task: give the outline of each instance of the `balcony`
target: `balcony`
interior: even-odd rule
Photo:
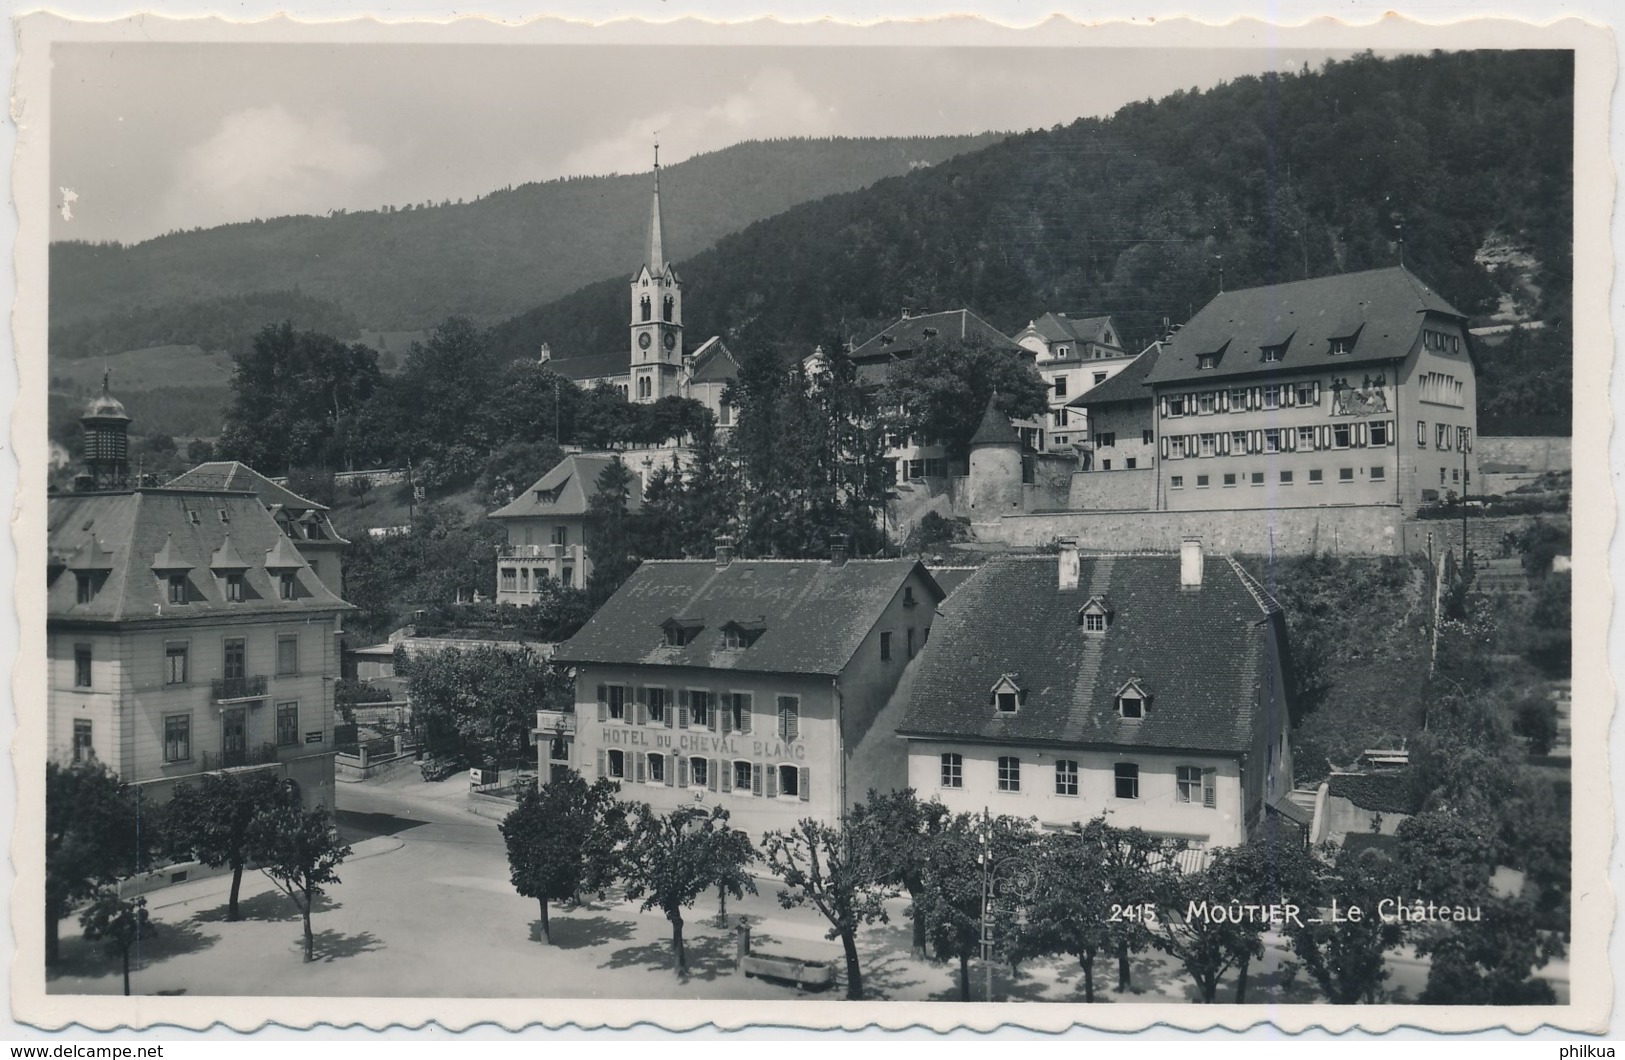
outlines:
[[[217,753],[201,752],[201,772],[212,772],[228,769],[276,764],[279,760],[277,744],[269,742],[255,746],[251,746],[236,750]]]
[[[212,699],[217,703],[234,703],[265,699],[268,694],[268,678],[264,675],[251,675],[234,677],[216,678],[211,681]]]
[[[498,547],[498,558],[513,560],[542,560],[563,558],[567,546],[550,544],[538,545],[521,545],[509,544]]]

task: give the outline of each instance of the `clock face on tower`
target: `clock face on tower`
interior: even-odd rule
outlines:
[[[666,332],[663,338],[664,348],[669,351],[673,349],[675,345],[675,335],[670,332]]]
[[[651,344],[651,336],[647,331],[638,335],[638,345],[640,349],[648,349]]]

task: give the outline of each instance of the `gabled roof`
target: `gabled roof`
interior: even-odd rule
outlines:
[[[630,371],[629,353],[625,350],[612,352],[574,355],[567,357],[556,357],[546,361],[546,367],[567,379],[579,383],[585,381],[628,375]]]
[[[1116,402],[1151,401],[1151,391],[1144,385],[1147,378],[1153,371],[1159,358],[1159,348],[1154,344],[1139,355],[1122,370],[1069,402],[1069,407],[1094,407]]]
[[[1229,563],[1206,562],[1200,591],[1181,591],[1178,556],[1084,556],[1080,557],[1079,589],[1060,590],[1054,556],[1011,556],[992,559],[945,601],[918,669],[901,734],[913,737],[1095,747],[1134,747],[1241,754],[1252,745],[1255,725],[1262,724],[1260,698],[1271,656],[1269,641],[1275,621],[1262,609]],[[986,689],[1012,671],[1020,673],[1028,697],[1018,714],[999,714],[988,707]],[[1084,634],[1077,623],[1078,608],[1096,594],[1110,596],[1115,615],[1109,632]],[[1118,712],[1117,693],[1136,678],[1151,700],[1142,720],[1124,720]]]
[[[1404,358],[1414,344],[1426,312],[1466,321],[1466,317],[1401,265],[1387,268],[1220,293],[1169,339],[1148,381],[1153,385],[1346,366]],[[1330,356],[1331,339],[1350,337],[1358,329],[1359,335],[1350,354]],[[1262,362],[1260,348],[1281,343],[1291,337],[1281,361]],[[1197,356],[1226,350],[1215,369],[1197,369]]]
[[[944,597],[925,567],[912,560],[849,560],[838,566],[826,560],[735,560],[720,569],[713,560],[646,560],[575,636],[559,647],[555,662],[661,666],[838,676],[911,576],[921,579],[930,598],[921,603],[930,607]],[[666,646],[660,634],[665,616],[708,615],[704,628],[684,646]],[[766,628],[748,649],[725,649],[722,630],[734,616],[748,616]]]
[[[1115,332],[1110,316],[1100,316],[1073,318],[1064,313],[1049,312],[1031,323],[1028,328],[1050,343],[1071,341],[1078,342],[1092,342],[1104,346],[1118,347],[1119,343],[1106,340],[1108,330]]]
[[[932,341],[952,342],[979,339],[996,348],[1004,348],[1028,357],[1032,356],[1031,352],[1021,347],[1012,339],[967,309],[955,310],[902,317],[851,351],[848,357],[857,364],[857,380],[864,385],[882,385],[886,382],[890,362],[909,356]]]
[[[281,505],[289,509],[324,512],[329,510],[327,506],[300,496],[239,461],[211,461],[202,463],[181,474],[168,483],[168,488],[185,489],[246,491],[257,494],[265,506]]]
[[[739,367],[731,353],[722,343],[719,337],[712,337],[694,351],[690,383],[730,382],[737,378]]]
[[[568,455],[507,505],[490,514],[489,518],[498,519],[549,516],[581,516],[587,513],[600,476],[616,458],[611,453],[583,453]],[[641,479],[633,472],[629,486],[628,513],[641,510],[642,498]]]
[[[47,584],[47,612],[50,621],[131,621],[232,615],[333,613],[351,608],[306,571],[298,572],[298,598],[283,601],[272,574],[263,566],[263,559],[287,539],[254,493],[157,488],[120,492],[65,494],[50,498],[48,506],[48,549],[51,554],[71,555],[92,540],[112,555],[107,576],[90,603],[77,603],[76,578],[61,572]],[[207,565],[223,547],[229,531],[231,550],[250,561],[244,572],[243,600],[226,602],[224,586]],[[188,579],[188,604],[169,605],[166,581],[154,567],[154,561],[178,565],[162,573],[183,573]]]

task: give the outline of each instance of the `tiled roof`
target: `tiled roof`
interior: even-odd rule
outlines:
[[[587,513],[600,476],[615,458],[611,453],[585,453],[568,455],[507,505],[489,514],[492,519],[555,516],[579,516]],[[641,481],[635,471],[630,478],[627,512],[635,512],[641,509],[642,499]]]
[[[1203,308],[1168,341],[1149,380],[1153,385],[1249,375],[1285,373],[1320,367],[1332,368],[1403,358],[1414,344],[1425,311],[1463,319],[1463,315],[1401,265],[1388,268],[1220,293]],[[1333,357],[1329,353],[1331,339],[1356,337],[1351,353]],[[1262,362],[1261,347],[1287,343],[1281,361]],[[1198,370],[1198,354],[1221,353],[1217,367]]]
[[[1328,797],[1345,799],[1358,808],[1375,812],[1413,814],[1420,811],[1421,805],[1407,771],[1363,774],[1338,773],[1328,777]]]
[[[567,379],[578,382],[626,375],[630,374],[630,357],[626,350],[612,352],[553,358],[546,362],[546,367]]]
[[[1070,407],[1086,407],[1103,405],[1114,402],[1151,401],[1151,391],[1144,385],[1147,378],[1154,370],[1159,356],[1159,348],[1154,344],[1139,355],[1121,371],[1095,386],[1068,403]]]
[[[168,488],[187,489],[247,491],[257,494],[265,506],[280,505],[290,509],[326,512],[327,506],[300,496],[248,466],[236,461],[210,461],[198,465],[178,476],[168,483]]]
[[[918,669],[902,734],[918,737],[1069,746],[1156,748],[1238,754],[1251,747],[1274,624],[1227,562],[1216,556],[1207,558],[1201,590],[1181,590],[1179,556],[1081,556],[1078,589],[1060,591],[1056,556],[993,558],[945,601]],[[1014,674],[1027,697],[1014,714],[1000,714],[990,703],[990,690],[1007,674]],[[1085,634],[1076,613],[1095,594],[1109,598],[1113,611],[1107,630]],[[1117,693],[1136,680],[1150,698],[1140,721],[1120,717]]]
[[[696,349],[693,359],[693,367],[690,378],[691,383],[730,382],[737,378],[739,367],[731,353],[722,343],[718,337],[713,337]]]
[[[1051,312],[1045,314],[1029,326],[1048,342],[1083,341],[1112,346],[1118,345],[1105,339],[1106,333],[1112,321],[1109,316],[1074,318]]]
[[[50,498],[48,510],[48,550],[53,559],[46,606],[50,620],[125,621],[205,616],[329,612],[350,609],[299,562],[296,600],[281,600],[279,582],[264,565],[268,555],[276,555],[287,539],[254,493],[163,489],[108,493],[64,494]],[[91,542],[107,556],[106,579],[89,603],[77,603],[77,577],[59,570],[53,557],[74,555]],[[223,583],[211,570],[211,562],[224,553],[233,562],[244,562],[244,600],[227,603]],[[184,573],[188,580],[188,602],[182,606],[169,604],[167,582],[162,573]]]
[[[918,603],[928,609],[942,599],[941,591],[923,566],[912,560],[849,560],[838,567],[826,560],[737,560],[719,569],[714,560],[645,561],[574,637],[558,647],[555,662],[652,665],[761,672],[836,675],[843,669],[912,573],[918,573],[931,597]],[[730,621],[758,623],[766,629],[747,649],[726,649],[720,631]],[[702,627],[684,646],[666,646],[661,623],[673,618]]]
[[[968,444],[973,448],[986,445],[1020,445],[1020,437],[1011,424],[1008,416],[999,410],[994,400],[990,399],[978,428]]]
[[[927,568],[944,593],[951,596],[978,568],[965,566]]]
[[[997,348],[1006,348],[1031,357],[1031,353],[1020,347],[1009,337],[967,309],[950,311],[913,315],[901,318],[857,347],[847,356],[857,364],[857,380],[864,385],[884,385],[888,376],[890,363],[908,356],[933,341],[955,342],[978,338]]]

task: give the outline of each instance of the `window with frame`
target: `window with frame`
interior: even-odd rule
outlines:
[[[223,643],[223,675],[228,681],[246,678],[246,640],[242,638],[226,638]]]
[[[662,725],[666,724],[667,700],[667,689],[660,687],[650,687],[645,690],[647,715],[649,723],[655,725]]]
[[[1294,478],[1294,472],[1290,470],[1283,470],[1279,472],[1279,481],[1281,485],[1288,485],[1293,484]]]
[[[296,599],[297,595],[297,575],[292,572],[284,572],[279,577],[279,595],[282,600],[289,601]]]
[[[1308,473],[1308,481],[1312,484],[1323,482],[1323,471],[1320,469],[1310,469]]]
[[[1470,444],[1470,428],[1463,426],[1457,427],[1457,445],[1456,447],[1458,452],[1469,452],[1471,447]]]
[[[1202,415],[1208,415],[1213,414],[1216,410],[1216,396],[1215,392],[1209,391],[1203,391],[1198,396],[1198,413]]]
[[[1200,474],[1196,476],[1195,488],[1203,489],[1208,488],[1210,483],[1210,476],[1206,474]]]
[[[778,766],[778,792],[780,797],[801,798],[802,794],[800,787],[800,768],[794,765],[784,764]]]
[[[1351,441],[1351,426],[1347,424],[1335,424],[1332,429],[1333,448],[1342,449],[1350,447]]]
[[[1301,426],[1296,429],[1297,431],[1296,439],[1298,448],[1308,450],[1314,448],[1315,436],[1315,428],[1312,426]]]
[[[1098,432],[1094,437],[1096,446],[1103,448],[1115,447],[1115,432]]]
[[[74,719],[73,725],[72,762],[77,763],[90,761],[95,759],[93,743],[93,724],[91,719]]]
[[[165,650],[165,684],[170,685],[184,684],[188,683],[189,644],[167,644]]]
[[[702,690],[690,690],[688,694],[690,721],[692,726],[698,728],[708,728],[710,720],[710,692]]]
[[[737,760],[732,763],[733,771],[733,791],[737,794],[748,795],[752,793],[753,777],[752,763],[744,760]]]
[[[1370,468],[1370,473],[1369,478],[1373,481],[1380,481],[1385,480],[1385,467],[1381,465],[1375,465]]]
[[[1250,432],[1244,431],[1235,431],[1231,432],[1230,443],[1230,450],[1232,454],[1242,454],[1248,451],[1248,436]]]
[[[564,736],[554,736],[549,741],[549,760],[555,762],[568,762],[570,742]]]
[[[614,779],[624,779],[626,775],[625,768],[625,752],[618,750],[609,750],[606,755],[606,760],[608,776]]]
[[[1237,484],[1237,477],[1235,473],[1224,473],[1221,484],[1225,487],[1235,487]]]
[[[1186,437],[1182,435],[1176,435],[1168,437],[1170,456],[1174,458],[1183,458],[1186,454]]]
[[[1183,476],[1178,475],[1170,476],[1170,489],[1183,489]]]
[[[1283,359],[1285,350],[1285,345],[1278,345],[1261,346],[1261,360],[1264,362],[1278,362]]]
[[[74,644],[74,685],[78,688],[92,688],[92,669],[93,650],[91,644]]]
[[[1105,458],[1100,461],[1100,470],[1105,471],[1111,470],[1111,458]],[[1127,462],[1131,468],[1133,465],[1133,459],[1129,458]]]
[[[1269,384],[1262,387],[1262,403],[1264,409],[1275,409],[1279,407],[1282,387],[1277,384]]]
[[[1139,769],[1136,763],[1116,763],[1114,767],[1114,793],[1116,798],[1123,799],[1139,799]]]
[[[1202,353],[1197,355],[1197,370],[1204,370],[1215,369],[1220,361],[1217,353]]]
[[[1125,469],[1137,469],[1137,457],[1127,457],[1124,462],[1125,464]],[[1110,470],[1109,466],[1109,462],[1108,460],[1103,468],[1103,470]]]
[[[892,657],[891,646],[891,633],[887,631],[880,632],[879,647],[880,661],[890,661]]]
[[[1314,388],[1312,383],[1298,383],[1293,386],[1295,404],[1299,406],[1309,406],[1314,404]]]
[[[1337,338],[1330,341],[1330,354],[1335,356],[1340,355],[1346,355],[1352,351],[1353,344],[1353,340],[1349,338]]]
[[[297,635],[279,635],[277,642],[277,675],[282,676],[295,675],[299,674],[299,659]]]
[[[1068,390],[1068,377],[1065,373],[1056,375],[1054,385],[1054,392],[1057,397],[1067,396]]]
[[[998,790],[1002,792],[1020,792],[1020,759],[1015,756],[999,756],[997,763],[997,780]]]
[[[958,789],[963,787],[963,760],[961,754],[949,752],[940,754],[940,787]]]
[[[1056,428],[1065,428],[1067,425],[1067,411],[1064,407],[1052,410],[1052,426]]]
[[[646,757],[647,782],[653,784],[663,784],[665,780],[666,768],[665,756],[660,753],[649,753]]]
[[[696,756],[689,759],[690,785],[701,788],[708,786],[709,780],[709,760],[703,757]]]
[[[745,732],[750,732],[752,728],[751,717],[753,710],[753,696],[749,693],[730,693],[730,718],[731,726],[734,731]]]
[[[190,740],[191,722],[191,714],[174,714],[164,716],[163,722],[164,742],[164,760],[169,763],[189,761],[192,757]]]
[[[1007,690],[996,693],[996,709],[1001,713],[1016,713],[1019,705],[1019,693]]]
[[[1384,420],[1376,420],[1369,423],[1370,446],[1388,447],[1391,441],[1389,434],[1389,422]]]
[[[92,573],[76,572],[76,603],[81,604],[91,603],[95,594],[95,583]]]
[[[1436,425],[1436,445],[1439,450],[1448,450],[1450,447],[1450,430],[1449,425],[1441,423]]]
[[[1075,760],[1056,760],[1055,767],[1055,791],[1056,795],[1076,797],[1079,793],[1078,764]]]
[[[1086,632],[1103,632],[1106,627],[1106,615],[1096,612],[1089,612],[1084,615],[1084,624]]]
[[[1095,372],[1093,375],[1093,384],[1098,385],[1102,383],[1107,379],[1107,372]],[[1097,350],[1096,359],[1099,359],[1099,354]]]
[[[626,720],[626,687],[621,685],[607,685],[606,690],[606,699],[608,706],[608,715],[611,720]]]
[[[1199,436],[1199,448],[1200,456],[1205,457],[1211,457],[1215,455],[1217,446],[1216,435],[1212,433],[1204,433]]]
[[[1248,390],[1244,388],[1232,388],[1229,392],[1229,406],[1231,413],[1247,411],[1248,401]]]
[[[500,572],[501,590],[508,592],[513,592],[517,590],[517,570],[514,568],[501,568]]]
[[[1427,435],[1427,425],[1425,421],[1418,421],[1416,434],[1417,444],[1418,448],[1425,448]]]
[[[568,545],[568,525],[558,525],[551,528],[550,532],[551,536],[551,544],[562,546]]]
[[[224,580],[226,601],[234,603],[244,601],[244,576],[240,573],[227,573]]]
[[[777,730],[779,739],[787,743],[795,741],[799,735],[799,698],[795,696],[786,696],[782,695],[777,697]]]
[[[1138,720],[1144,717],[1144,701],[1139,695],[1130,693],[1119,696],[1118,704],[1121,717],[1130,720]]]
[[[1255,471],[1250,473],[1250,484],[1256,486],[1261,486],[1265,484],[1265,476],[1263,471]]]
[[[1264,445],[1264,453],[1279,453],[1282,448],[1281,430],[1277,428],[1266,428],[1263,433]]]
[[[1353,468],[1347,467],[1339,468],[1339,483],[1352,483],[1354,479],[1354,472]]]
[[[188,603],[188,586],[186,574],[170,574],[167,579],[168,593],[167,591],[168,602],[172,605],[184,605]]]
[[[915,639],[915,631],[913,627],[906,628],[906,649],[907,657],[911,659],[915,656],[916,652]]]
[[[279,747],[298,745],[299,741],[299,706],[297,701],[289,701],[276,704],[276,742]]]
[[[1154,429],[1142,429],[1142,445],[1155,445],[1155,433]]]

